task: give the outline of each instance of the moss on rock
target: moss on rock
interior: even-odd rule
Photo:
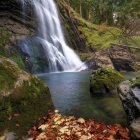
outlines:
[[[109,68],[107,69],[103,68],[105,69],[100,69],[92,73],[90,85],[90,90],[93,94],[96,93],[110,93],[112,92],[117,88],[118,84],[124,80],[124,77],[118,72],[114,70]]]
[[[104,48],[109,48],[110,46],[110,44],[121,44],[138,47],[140,43],[140,36],[129,37],[125,37],[125,39],[122,38],[122,30],[118,28],[112,26],[107,26],[106,23],[102,23],[101,25],[97,25],[92,23],[88,21],[83,19],[76,11],[74,11],[66,0],[57,0],[58,6],[61,12],[61,17],[64,22],[64,26],[67,32],[66,37],[70,46],[73,46],[74,49],[80,50],[80,44],[79,46],[73,45],[77,35],[73,32],[73,28],[71,27],[75,26],[75,29],[78,34],[80,39],[83,40],[84,44],[82,50],[84,52],[93,51],[97,51]],[[68,18],[71,18],[73,24],[70,23],[70,19]]]
[[[0,27],[0,55],[1,55],[5,56],[7,53],[5,47],[5,46],[10,44],[10,37],[12,36],[12,32],[8,31],[3,27]]]
[[[135,80],[132,81],[132,87],[139,87],[140,89],[140,75],[138,75]]]
[[[27,73],[19,68],[14,62],[10,60],[3,57],[0,57],[0,130],[3,130],[8,129],[9,131],[13,131],[17,133],[18,135],[22,134],[28,130],[28,129],[37,118],[43,115],[47,114],[47,112],[52,106],[51,96],[50,95],[49,88],[42,83],[37,77]],[[8,117],[13,115],[14,113],[18,113],[21,115],[20,116],[13,118],[9,121],[7,121]],[[22,127],[19,129],[15,128],[17,123],[18,124]]]

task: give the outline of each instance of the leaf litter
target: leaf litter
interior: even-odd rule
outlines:
[[[103,123],[95,121],[90,119],[86,120],[83,118],[76,118],[73,116],[64,116],[60,114],[58,110],[53,111],[55,112],[49,111],[47,117],[43,117],[38,119],[38,124],[37,126],[33,126],[28,132],[29,137],[33,137],[36,140],[130,140],[129,133],[128,129],[123,127],[119,124],[115,124],[107,125]]]

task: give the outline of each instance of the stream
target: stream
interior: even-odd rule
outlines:
[[[66,72],[62,73],[52,73],[42,74],[38,76],[49,86],[53,102],[54,105],[56,109],[60,110],[60,112],[64,115],[73,115],[77,117],[82,117],[87,118],[94,119],[98,121],[104,122],[108,124],[115,123],[120,123],[123,125],[127,124],[126,123],[126,117],[120,100],[118,96],[119,95],[111,95],[99,96],[97,97],[90,94],[89,89],[90,73],[88,72]]]

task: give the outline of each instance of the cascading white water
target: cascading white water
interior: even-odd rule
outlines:
[[[20,2],[21,10],[21,14],[24,21],[25,18],[25,6],[26,2],[25,4],[26,1],[25,0],[21,0]]]
[[[62,71],[75,71],[83,69],[87,68],[86,67],[81,61],[79,58],[72,49],[68,47],[65,40],[62,29],[58,14],[57,8],[54,1],[52,0],[32,0],[29,2],[31,2],[34,8],[35,13],[38,23],[38,38],[42,48],[43,48],[45,52],[44,52],[47,57],[49,65],[49,69],[51,72]],[[82,65],[82,69],[81,67]]]

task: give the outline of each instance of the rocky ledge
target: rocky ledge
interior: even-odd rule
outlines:
[[[140,58],[139,56],[140,48],[133,47],[129,46],[113,44],[111,44],[110,48],[106,49],[103,49],[96,52],[95,53],[92,57],[86,60],[87,64],[88,65],[90,69],[105,68],[111,68],[115,69],[119,71],[139,71],[140,69]]]

